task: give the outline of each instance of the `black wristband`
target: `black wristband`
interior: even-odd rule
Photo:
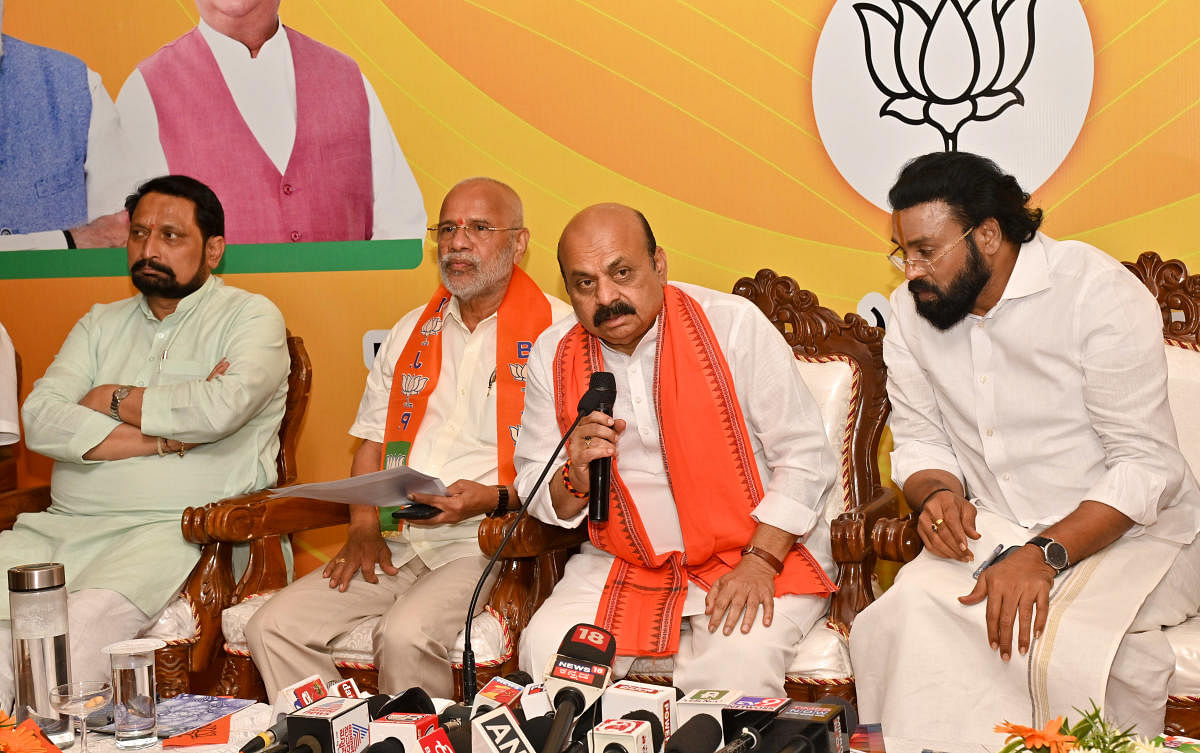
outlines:
[[[77,247],[76,243],[70,230],[65,229],[61,232],[63,232],[68,249],[76,249]]]
[[[949,492],[953,493],[951,489],[944,487],[936,489],[929,493],[925,497],[921,502],[919,507],[922,509],[929,500],[935,495],[942,492]]]
[[[508,512],[509,493],[506,485],[497,485],[498,499],[497,507],[492,512],[488,513],[488,517],[500,517],[504,515]]]

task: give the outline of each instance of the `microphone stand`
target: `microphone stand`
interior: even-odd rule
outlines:
[[[477,692],[477,670],[474,653],[471,644],[471,634],[474,612],[484,584],[503,550],[527,511],[529,505],[563,448],[569,436],[584,416],[592,410],[583,410],[585,401],[590,393],[585,393],[580,405],[580,410],[575,420],[565,432],[556,447],[554,452],[519,508],[516,516],[502,538],[496,551],[489,560],[474,590],[466,617],[462,658],[463,662],[462,679],[464,704],[470,706]]]

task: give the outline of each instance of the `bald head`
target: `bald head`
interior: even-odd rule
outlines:
[[[485,194],[491,203],[501,213],[494,219],[505,227],[524,227],[523,203],[516,191],[508,185],[498,180],[488,177],[479,176],[465,179],[453,186],[447,194],[442,204],[443,214],[447,204],[456,193]]]
[[[663,249],[657,245],[648,222],[640,212],[627,206],[616,204],[599,204],[582,210],[568,223],[559,240],[558,258],[565,285],[578,319],[587,330],[621,352],[631,353],[655,322],[663,301],[663,288],[667,281],[667,264]]]

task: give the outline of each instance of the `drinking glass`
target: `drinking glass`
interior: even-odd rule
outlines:
[[[100,681],[71,682],[57,686],[50,692],[50,704],[57,712],[78,718],[80,729],[80,753],[88,753],[86,719],[89,714],[100,709],[112,699],[112,687],[110,683]]]

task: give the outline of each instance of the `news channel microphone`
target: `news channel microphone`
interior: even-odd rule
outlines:
[[[561,643],[557,653],[550,661],[545,675],[544,684],[554,706],[554,718],[543,753],[557,753],[562,749],[575,719],[598,700],[610,681],[611,667],[616,651],[616,641],[611,633],[595,625],[580,623],[571,628]]]
[[[724,738],[726,743],[725,747],[721,748],[720,753],[749,753],[763,751],[765,737],[772,727],[777,716],[791,701],[787,698],[778,698],[754,696],[743,696],[722,709]]]
[[[742,690],[733,689],[713,689],[697,689],[687,694],[677,702],[676,706],[678,723],[681,727],[697,715],[707,715],[716,722],[718,730],[722,730],[722,709],[743,696]]]
[[[603,396],[589,387],[577,403],[577,416],[561,437],[554,451],[522,502],[513,521],[502,538],[495,552],[489,560],[476,584],[468,608],[464,628],[464,642],[462,656],[462,682],[464,703],[472,704],[478,688],[475,657],[471,643],[471,632],[475,611],[484,585],[495,564],[520,522],[527,513],[528,505],[542,485],[547,475],[556,462],[568,438],[583,417],[597,409]]]
[[[474,753],[537,753],[537,749],[526,735],[515,717],[507,706],[499,706],[472,720],[470,725],[471,733],[470,737],[471,745],[470,750]],[[463,753],[456,746],[455,753]]]
[[[644,711],[651,713],[657,720],[665,736],[671,736],[678,725],[677,700],[683,693],[674,687],[647,684],[629,680],[621,680],[612,684],[605,690],[599,703],[601,718],[605,720],[623,718],[631,712]]]
[[[525,686],[532,683],[532,677],[526,672],[515,672],[516,677],[495,677],[490,680],[480,689],[473,702],[471,716],[474,717],[502,705],[515,709],[519,706]]]
[[[594,727],[589,734],[589,753],[657,753],[661,747],[664,739],[663,729],[657,716],[652,712],[644,710],[638,710],[627,713],[618,719],[607,719]]]
[[[722,743],[722,732],[720,724],[715,717],[708,713],[699,713],[681,724],[676,733],[666,740],[664,753],[713,753]]]
[[[840,697],[827,696],[816,702],[793,701],[776,716],[764,744],[764,749],[770,753],[839,753],[848,749],[850,735],[857,726],[857,714],[852,704]]]
[[[287,744],[292,753],[360,753],[367,747],[369,740],[369,730],[372,714],[388,700],[387,696],[373,696],[375,703],[371,704],[369,700],[328,696],[287,715]]]
[[[589,522],[607,522],[609,515],[611,471],[612,457],[594,458],[589,464]],[[616,393],[615,377],[612,373],[602,371],[591,374],[589,385],[589,392],[597,394],[598,399],[595,410],[612,417]]]

